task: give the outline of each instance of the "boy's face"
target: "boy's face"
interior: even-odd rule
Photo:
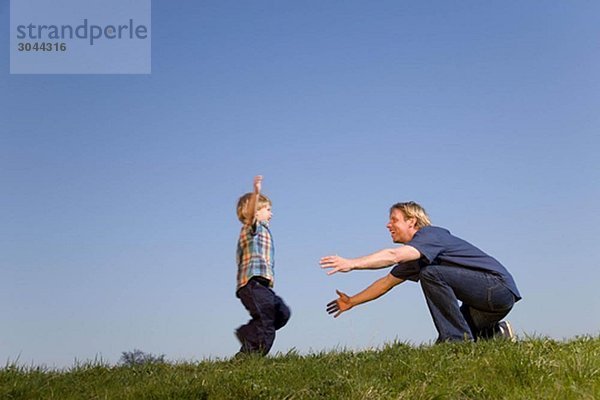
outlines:
[[[257,210],[256,217],[257,220],[261,222],[265,221],[270,222],[272,215],[271,206],[272,205],[268,204]]]

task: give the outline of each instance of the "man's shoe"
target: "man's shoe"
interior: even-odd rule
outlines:
[[[516,341],[516,337],[510,323],[507,321],[502,321],[497,324],[497,336],[500,337],[504,338],[511,341],[512,342]]]

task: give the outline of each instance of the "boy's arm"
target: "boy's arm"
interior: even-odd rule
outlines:
[[[332,269],[326,273],[329,275],[339,272],[349,272],[355,269],[377,269],[387,267],[395,264],[419,259],[421,255],[417,249],[409,245],[405,245],[400,247],[381,250],[366,256],[350,259],[337,256],[328,256],[321,258],[320,263],[321,267],[325,269]]]
[[[355,306],[378,298],[400,283],[404,282],[404,279],[398,278],[388,273],[387,275],[377,280],[364,290],[354,296],[350,296],[338,290],[335,290],[339,297],[327,304],[327,311],[330,315],[335,313],[334,318],[336,318],[344,312],[349,310]]]
[[[246,221],[249,225],[254,225],[255,223],[258,204],[258,198],[260,194],[262,186],[262,181],[263,177],[260,175],[254,177],[253,185],[254,191],[253,197],[252,195],[249,201],[244,212],[244,214]]]

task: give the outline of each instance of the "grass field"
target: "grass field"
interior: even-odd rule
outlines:
[[[195,363],[153,363],[132,367],[104,365],[96,362],[63,370],[8,365],[0,370],[0,399],[133,399],[396,399],[600,399],[600,337],[582,337],[566,341],[557,341],[541,338],[529,339],[513,343],[500,340],[496,341],[415,347],[400,343],[389,344],[379,350],[355,352],[335,351],[301,356],[293,352],[263,358],[255,357],[227,360],[207,360]]]

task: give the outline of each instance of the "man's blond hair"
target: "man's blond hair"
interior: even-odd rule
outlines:
[[[238,218],[243,224],[252,223],[252,221],[246,221],[246,209],[249,203],[251,198],[255,193],[249,192],[240,197],[237,204],[237,214]],[[272,205],[271,200],[266,196],[260,193],[257,202],[257,211],[269,205]]]
[[[416,228],[420,229],[420,228],[431,225],[431,222],[424,208],[417,203],[412,201],[408,202],[402,202],[394,204],[390,209],[390,213],[394,210],[398,210],[402,212],[405,218],[405,220],[411,218],[416,218]]]

